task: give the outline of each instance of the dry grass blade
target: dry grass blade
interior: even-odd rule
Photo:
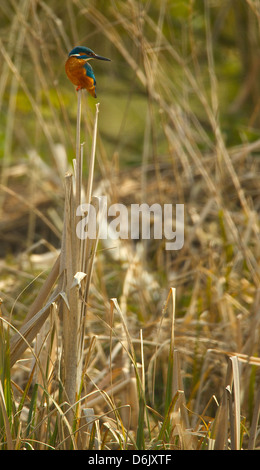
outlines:
[[[226,375],[226,385],[217,413],[216,417],[214,421],[213,426],[211,438],[215,439],[214,450],[225,450],[227,446],[228,428],[229,417],[228,396],[230,393],[230,384],[232,381],[232,372],[231,361],[229,361],[227,370]]]
[[[52,304],[57,301],[60,296],[65,300],[65,294],[62,292],[60,292],[47,302],[44,307],[40,310],[29,320],[25,323],[15,335],[11,338],[10,345],[10,363],[12,367],[17,360],[21,358],[22,355],[29,345],[34,339],[40,330],[49,315]]]
[[[212,438],[216,438],[214,440],[214,450],[222,450],[226,449],[227,438],[228,432],[228,408],[227,391],[225,390],[222,400],[215,419],[213,429]]]
[[[128,344],[128,353],[133,363],[134,366],[135,364],[135,354],[131,337],[127,324],[126,318],[121,309],[116,298],[112,298],[110,301],[111,307],[111,311],[114,307],[120,316],[122,323],[125,335],[127,346]]]
[[[260,390],[258,390],[254,409],[253,414],[252,420],[249,437],[248,450],[252,450],[255,448],[255,444],[257,436],[257,427],[259,418],[260,410]]]
[[[233,386],[233,391],[234,403],[230,402],[230,416],[234,417],[231,421],[232,426],[231,427],[231,444],[233,450],[240,450],[240,387],[239,374],[238,361],[237,357],[231,357],[230,360],[232,364]]]
[[[40,310],[50,294],[52,288],[57,280],[59,274],[60,266],[60,255],[59,255],[44,284],[41,288],[35,300],[31,306],[25,319],[25,323],[29,320]]]
[[[12,439],[11,430],[8,417],[6,408],[5,401],[4,393],[1,380],[0,381],[0,409],[1,407],[4,422],[6,438],[7,442],[7,449],[10,450],[14,450],[13,442]]]
[[[37,297],[29,310],[23,325],[20,330],[20,332],[15,334],[11,339],[10,344],[10,363],[12,367],[27,348],[27,343],[22,339],[25,338],[29,342],[33,340],[39,331],[49,314],[49,309],[51,305],[55,300],[54,296],[43,308],[42,306],[50,294],[52,288],[58,276],[60,259],[58,257],[49,275],[41,289]]]
[[[166,386],[165,409],[165,413],[167,413],[169,407],[172,400],[172,396],[175,395],[174,390],[174,380],[173,382],[174,376],[173,372],[174,370],[174,339],[175,317],[175,312],[176,292],[176,288],[171,288],[168,295],[166,302],[165,309],[168,307],[168,303],[172,303],[171,309],[170,326],[171,324],[170,345],[168,363],[167,382]]]

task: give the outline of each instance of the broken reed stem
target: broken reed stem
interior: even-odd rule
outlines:
[[[76,237],[78,218],[75,213],[81,204],[82,178],[82,147],[80,141],[81,113],[81,89],[78,93],[77,126],[76,145],[76,161],[74,161],[75,179],[75,191],[73,191],[73,184],[72,175],[68,175],[65,179],[65,218],[63,240],[63,256],[66,280],[65,289],[67,300],[63,308],[64,374],[65,397],[71,407],[68,413],[68,421],[72,425],[76,410],[80,415],[80,409],[72,406],[77,402],[81,382],[83,366],[83,357],[85,330],[85,323],[88,295],[92,272],[94,259],[97,247],[98,231],[96,233],[96,239],[92,240],[85,233],[80,237]],[[96,105],[96,113],[93,134],[93,139],[89,167],[89,171],[86,202],[90,203],[92,199],[92,194],[94,170],[98,114],[98,109],[99,105]],[[97,228],[97,219],[99,216],[99,208],[96,200],[92,203],[96,206],[95,217],[88,212],[88,227],[92,224]],[[74,282],[79,279],[83,279],[86,275],[86,279],[84,287],[78,282]],[[82,211],[80,218],[84,215]]]
[[[80,270],[80,250],[81,240],[76,235],[76,209],[81,203],[82,173],[82,157],[80,140],[81,120],[81,105],[82,91],[79,90],[77,96],[77,116],[76,139],[76,159],[74,159],[75,191],[73,191],[73,178],[71,174],[65,176],[65,215],[62,251],[63,255],[65,279],[65,291],[67,299],[63,307],[63,349],[64,359],[63,366],[65,397],[71,407],[75,403],[81,380],[82,362],[81,334],[80,327],[80,319],[81,303],[79,293],[79,287],[74,285],[74,277]],[[68,413],[68,421],[72,425],[74,419],[75,411],[72,407]]]

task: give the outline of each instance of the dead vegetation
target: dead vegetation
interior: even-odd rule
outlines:
[[[45,2],[20,1],[18,9],[11,1],[5,13],[10,20],[10,11],[15,11],[8,42],[1,37],[3,64],[0,86],[0,103],[6,114],[1,181],[1,281],[0,433],[2,449],[259,449],[259,276],[260,241],[259,234],[259,138],[228,145],[221,122],[223,106],[213,44],[216,32],[212,27],[210,2],[205,1],[202,14],[204,55],[195,43],[195,7],[190,6],[187,50],[178,47],[167,27],[168,2],[161,2],[156,19],[142,1],[113,2],[113,7],[102,13],[93,1],[87,9],[84,1],[76,0],[65,4],[70,13],[70,24]],[[126,68],[129,88],[129,70],[142,100],[134,110],[128,110],[136,98],[131,90],[126,107],[133,120],[143,119],[144,125],[137,137],[142,139],[138,165],[123,165],[120,159],[130,147],[127,157],[136,151],[123,116],[114,152],[110,154],[111,142],[104,143],[113,128],[111,115],[120,122],[115,113],[117,96],[112,100],[113,86],[97,108],[80,92],[77,99],[60,74],[55,80],[57,54],[61,64],[69,46],[68,30],[75,44],[78,40],[79,15],[88,21],[94,33],[102,31],[103,40]],[[180,251],[165,251],[165,240],[79,240],[76,234],[78,204],[91,201],[95,206],[104,194],[110,203],[132,204],[185,203],[185,244]],[[16,163],[10,160],[11,147],[16,152],[18,125],[23,129],[19,106],[28,106],[33,114],[36,150],[29,151],[29,157]],[[37,80],[33,90],[23,64],[33,64]],[[258,22],[257,8],[247,1],[247,8],[254,22]],[[257,112],[254,106],[246,131],[257,121]],[[76,142],[73,162],[69,162],[68,149]],[[31,41],[32,37],[41,47],[41,55]],[[14,51],[26,48],[25,58]],[[43,41],[46,25],[49,29],[49,38]],[[224,10],[220,8],[219,28]],[[124,89],[125,79],[118,83]],[[110,88],[103,79],[104,89]]]

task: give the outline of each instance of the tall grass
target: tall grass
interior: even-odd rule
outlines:
[[[65,16],[54,3],[22,1],[2,7],[8,37],[0,36],[3,65],[0,80],[0,105],[4,117],[0,230],[4,247],[15,246],[17,254],[2,255],[0,383],[0,441],[2,449],[212,449],[259,449],[259,252],[259,138],[250,139],[253,122],[257,123],[257,102],[251,114],[242,113],[243,127],[229,146],[235,128],[227,121],[236,120],[232,110],[243,100],[243,93],[229,107],[219,70],[221,62],[215,42],[231,12],[219,4],[217,19],[209,1],[198,7],[191,2],[180,11],[169,2],[160,2],[155,14],[150,3],[138,1],[112,2],[101,11],[97,2],[64,1]],[[76,215],[76,209],[82,202],[97,205],[102,194],[112,203],[185,203],[185,243],[181,252],[166,252],[163,241],[93,240],[76,237],[76,224],[85,214]],[[75,94],[61,67],[71,46],[79,43],[87,45],[114,59],[106,77],[97,65],[99,106],[82,92]],[[259,24],[258,8],[248,1],[246,6],[251,42]],[[233,46],[228,52],[232,61],[238,50]],[[30,163],[24,157],[25,149],[29,148]],[[186,21],[178,21],[182,13]]]

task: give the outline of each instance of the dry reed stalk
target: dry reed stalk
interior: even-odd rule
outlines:
[[[81,104],[82,90],[79,90],[77,96],[78,101],[77,102],[77,119],[76,140],[76,163],[75,167],[76,177],[75,197],[76,203],[76,207],[78,207],[81,203],[81,199],[82,177],[82,156],[80,138],[81,116]]]
[[[240,450],[240,399],[241,401],[240,392],[240,384],[238,363],[238,359],[235,355],[234,357],[230,357],[232,367],[233,383],[232,387],[233,389],[233,400],[231,400],[231,395],[232,394],[228,395],[229,399],[230,411],[231,435],[231,450]]]
[[[164,310],[166,310],[170,302],[172,305],[170,321],[171,328],[170,337],[170,347],[168,359],[168,363],[167,382],[166,387],[165,408],[165,413],[167,413],[171,402],[172,398],[175,394],[174,385],[176,388],[176,380],[174,381],[174,342],[175,315],[176,293],[176,288],[171,288],[168,295],[165,305]]]
[[[68,175],[65,179],[65,220],[61,254],[62,260],[61,272],[65,273],[65,285],[64,290],[69,301],[63,305],[63,347],[64,361],[63,365],[64,377],[64,386],[65,396],[69,403],[70,407],[68,419],[71,425],[74,418],[75,409],[72,408],[77,399],[80,389],[82,374],[86,311],[95,255],[98,241],[98,230],[96,233],[96,239],[92,240],[88,236],[80,238],[76,236],[76,228],[77,224],[76,211],[81,204],[82,184],[82,148],[80,142],[81,112],[81,90],[78,95],[77,126],[76,149],[76,160],[74,164],[75,172],[75,191],[73,191],[73,180],[72,175]],[[92,215],[88,214],[88,226],[94,225],[98,226],[97,219],[99,218],[98,203],[97,199],[91,200],[93,183],[97,126],[98,104],[96,110],[96,117],[93,135],[93,142],[91,156],[90,170],[87,191],[87,201],[91,202],[96,208],[95,220],[91,220]],[[80,406],[76,409],[80,414]]]
[[[238,357],[230,357],[229,360],[226,374],[225,387],[222,399],[215,419],[213,425],[212,436],[215,440],[214,450],[224,450],[228,448],[228,426],[230,426],[230,441],[232,450],[240,450],[240,390],[239,380]]]
[[[75,224],[75,210],[76,210],[72,183],[72,174],[66,176],[65,181],[65,212],[63,244],[61,250],[62,261],[61,268],[64,273],[64,288],[67,298],[67,302],[63,307],[63,375],[65,396],[71,406],[76,400],[76,392],[78,388],[78,377],[77,373],[78,367],[78,346],[77,342],[78,330],[78,314],[79,292],[73,285],[73,280],[74,276],[77,272],[77,248],[78,244],[76,239]],[[71,424],[73,417],[71,412],[69,421]]]
[[[139,405],[138,389],[137,382],[135,372],[128,355],[127,350],[128,349],[126,340],[122,342],[121,360],[121,364],[122,376],[126,386],[121,389],[120,397],[120,401],[123,406],[121,413],[121,418],[125,429],[132,429],[136,433],[138,425]],[[124,337],[124,332],[122,327],[122,332]],[[113,396],[115,389],[113,386]]]
[[[11,367],[18,360],[39,332],[48,317],[53,304],[57,302],[60,312],[63,312],[63,363],[64,387],[66,399],[69,403],[68,421],[71,426],[74,416],[73,405],[76,401],[80,388],[82,372],[86,311],[95,255],[98,241],[98,229],[96,239],[91,241],[88,237],[82,240],[76,236],[76,208],[81,204],[82,184],[82,155],[80,141],[81,99],[81,91],[78,96],[77,133],[76,144],[75,183],[71,174],[65,175],[65,199],[64,222],[61,251],[49,275],[32,305],[22,326],[11,339],[10,346],[10,359]],[[87,190],[87,198],[96,208],[97,220],[100,216],[98,211],[99,205],[99,198],[91,199],[93,183],[98,109],[97,105],[92,147],[90,169]],[[98,221],[89,219],[88,224],[94,224],[99,228]],[[59,280],[53,295],[51,291],[58,278]],[[86,269],[83,273],[80,268]]]
[[[212,437],[214,440],[214,450],[225,450],[227,445],[228,427],[228,415],[227,390],[225,389],[223,394],[222,401],[220,405],[215,419],[213,425],[213,430]]]

